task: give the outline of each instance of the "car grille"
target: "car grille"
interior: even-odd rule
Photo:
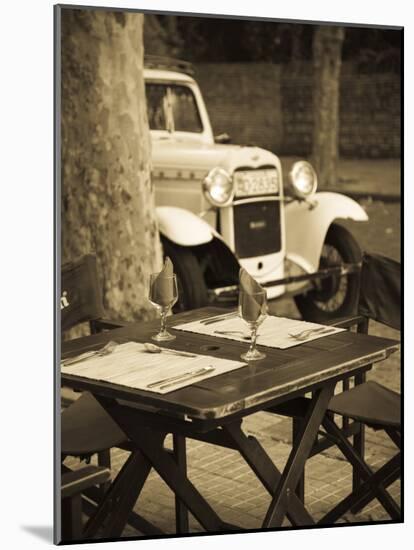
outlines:
[[[281,247],[280,206],[280,201],[268,201],[265,200],[258,202],[245,203],[233,206],[234,212],[234,220],[235,252],[239,258],[247,258],[265,255],[280,251]]]

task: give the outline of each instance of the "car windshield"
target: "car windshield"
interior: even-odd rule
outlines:
[[[175,131],[192,132],[200,133],[203,129],[195,98],[191,89],[187,86],[171,84],[146,83],[146,93],[149,125],[151,130],[166,130],[171,132]]]

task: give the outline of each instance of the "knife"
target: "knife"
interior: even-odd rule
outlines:
[[[190,378],[199,376],[205,374],[214,370],[214,367],[210,365],[210,366],[205,367],[195,370],[186,372],[180,375],[165,378],[149,384],[145,387],[152,388],[158,386],[162,389],[162,388],[170,385],[174,385],[176,382],[186,380]]]
[[[238,315],[238,313],[237,311],[229,314],[223,315],[213,318],[202,321],[202,324],[206,326],[212,324],[229,319]]]

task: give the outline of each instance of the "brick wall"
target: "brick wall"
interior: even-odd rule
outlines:
[[[208,64],[196,65],[196,77],[205,100],[215,135],[226,132],[232,137],[233,143],[244,144],[255,144],[274,151],[279,150],[283,134],[281,111],[280,67],[272,64],[237,64]]]
[[[401,115],[400,108],[401,97],[400,92],[400,79],[398,75],[386,74],[355,76],[351,75],[343,76],[341,88],[341,112],[340,149],[344,156],[373,157],[400,157],[400,119]]]
[[[312,77],[310,67],[304,67],[300,74],[293,74],[286,68],[276,65],[263,63],[257,64],[197,64],[196,76],[205,99],[215,133],[229,132],[234,143],[253,143],[283,155],[307,155],[311,152],[312,129]],[[356,75],[350,66],[344,66],[341,82],[340,119],[340,152],[342,156],[358,158],[398,157],[400,153],[400,79],[398,75],[388,74]]]

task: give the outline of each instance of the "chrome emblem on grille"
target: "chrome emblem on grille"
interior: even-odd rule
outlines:
[[[257,221],[251,221],[249,224],[250,229],[261,229],[265,228],[267,224],[265,220],[261,220]]]

